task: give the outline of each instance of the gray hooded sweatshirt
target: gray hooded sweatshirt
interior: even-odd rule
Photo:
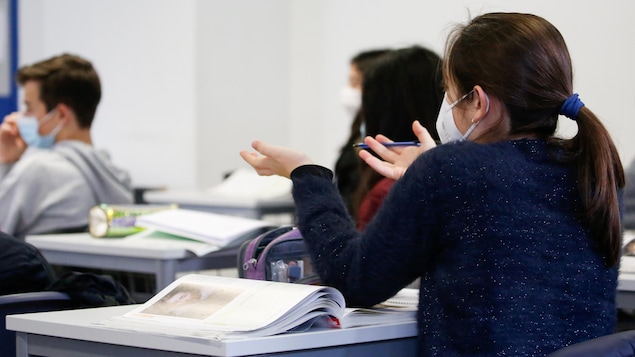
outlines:
[[[79,141],[68,140],[57,143],[51,150],[28,148],[22,158],[12,165],[0,165],[0,230],[13,235],[19,239],[29,234],[47,233],[88,226],[88,210],[99,203],[115,204],[133,204],[133,195],[130,177],[126,172],[114,166],[105,152],[97,150],[90,145]]]

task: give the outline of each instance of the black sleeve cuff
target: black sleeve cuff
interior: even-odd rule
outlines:
[[[297,178],[299,179],[306,176],[312,175],[321,177],[326,178],[332,181],[334,176],[332,171],[322,166],[316,165],[302,165],[293,170],[290,175],[291,179]]]

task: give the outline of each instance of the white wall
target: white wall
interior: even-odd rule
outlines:
[[[196,136],[197,130],[195,86],[196,82],[195,57],[196,1],[120,0],[98,1],[66,0],[47,1],[39,0],[19,1],[19,63],[25,64],[65,52],[82,55],[93,62],[101,77],[103,95],[93,127],[93,139],[96,146],[107,149],[115,162],[128,169],[137,185],[157,185],[194,186],[196,182]]]
[[[288,136],[289,69],[289,8],[287,0],[276,0],[206,1],[197,1],[195,67],[198,131],[197,135],[198,145],[198,183],[204,187],[218,182],[224,173],[246,165],[239,156],[239,150],[248,149],[251,140],[258,138],[272,142],[284,142]]]
[[[624,0],[609,0],[600,2],[587,0],[485,1],[451,0],[432,2],[409,0],[329,0],[321,1],[323,14],[321,21],[325,28],[321,39],[324,71],[320,79],[324,85],[322,95],[324,113],[322,121],[332,134],[322,136],[323,149],[329,150],[343,141],[348,124],[346,117],[337,103],[338,87],[344,84],[347,68],[343,64],[359,50],[380,46],[400,46],[418,43],[442,53],[447,31],[453,23],[462,22],[468,18],[468,12],[474,16],[484,12],[497,11],[531,12],[544,17],[560,29],[569,47],[573,61],[575,73],[575,90],[579,92],[583,101],[602,118],[613,135],[625,165],[630,163],[635,154],[635,141],[631,139],[635,131],[635,92],[632,88],[635,78],[635,70],[630,62],[635,54],[631,39],[635,34],[635,25],[630,14],[635,13],[635,2]],[[566,119],[561,122],[564,133],[569,133],[574,123]],[[322,155],[323,163],[329,164],[333,162],[333,154],[329,151],[328,155]],[[318,157],[316,148],[310,147]],[[305,140],[311,140],[307,134]]]
[[[635,24],[631,19],[635,3],[629,0],[606,0],[601,2],[586,0],[484,1],[450,0],[435,2],[412,0],[127,0],[20,0],[20,65],[63,52],[77,53],[92,60],[102,76],[104,95],[95,123],[94,138],[97,146],[108,149],[117,163],[130,170],[137,185],[163,185],[173,187],[206,187],[217,183],[225,172],[244,165],[237,152],[248,148],[251,140],[258,138],[282,145],[289,145],[307,152],[319,163],[332,166],[351,122],[339,104],[338,91],[345,83],[349,59],[357,52],[374,47],[424,45],[441,53],[448,28],[452,24],[487,11],[509,11],[530,12],[543,16],[559,28],[567,41],[573,59],[576,78],[575,88],[585,103],[601,117],[612,134],[626,166],[635,156],[635,141],[630,139],[634,132],[635,96],[630,84],[635,82],[635,71],[629,62],[635,51],[630,43],[635,34]],[[571,121],[564,120],[565,133],[575,129]]]

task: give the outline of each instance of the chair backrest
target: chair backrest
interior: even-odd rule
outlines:
[[[16,356],[16,336],[15,332],[6,330],[6,316],[13,314],[37,312],[60,310],[71,308],[73,304],[69,296],[65,293],[54,291],[42,291],[38,292],[32,292],[4,295],[0,296],[0,356]]]
[[[15,238],[3,232],[0,232],[0,295],[12,294],[46,290],[46,287],[53,282],[55,275],[52,268],[37,248],[26,242]]]
[[[635,356],[635,330],[629,330],[611,334],[571,345],[556,351],[548,355],[548,357],[628,357]]]

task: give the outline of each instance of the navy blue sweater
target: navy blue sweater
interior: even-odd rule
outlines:
[[[608,268],[583,221],[579,218],[580,206],[575,167],[554,160],[545,142],[536,140],[519,140],[490,144],[467,142],[442,145],[420,156],[393,187],[376,216],[363,233],[358,232],[350,219],[333,183],[331,171],[318,166],[302,166],[292,172],[293,193],[297,208],[298,225],[311,251],[314,264],[324,283],[342,290],[349,305],[369,306],[385,300],[418,277],[421,281],[418,317],[419,356],[540,356],[571,344],[613,332],[616,319],[615,295],[617,280],[617,267]]]

